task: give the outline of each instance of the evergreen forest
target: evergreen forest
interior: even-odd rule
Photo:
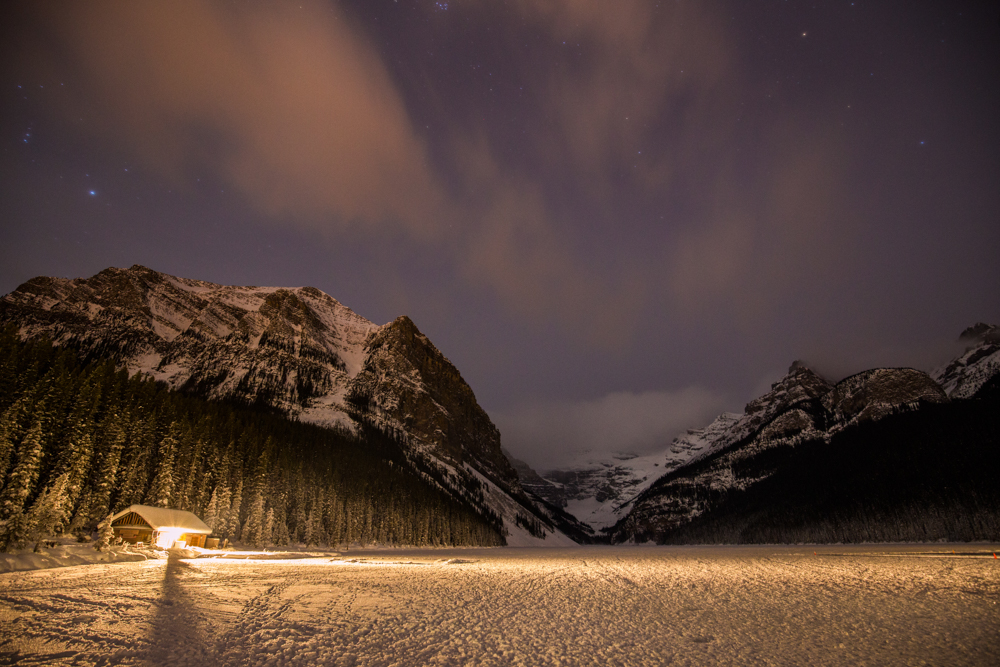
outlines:
[[[0,331],[0,550],[15,550],[47,536],[65,534],[88,535],[110,514],[137,503],[192,511],[214,530],[212,535],[251,547],[283,546],[294,543],[316,546],[363,544],[424,545],[501,545],[505,542],[500,517],[445,492],[430,470],[407,459],[396,435],[363,424],[357,433],[322,428],[293,421],[280,414],[250,407],[209,401],[167,389],[165,385],[117,369],[109,362],[82,363],[73,351],[57,347],[44,340],[20,341],[13,326]]]

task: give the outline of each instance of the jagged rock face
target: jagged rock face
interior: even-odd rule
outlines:
[[[824,406],[831,415],[835,423],[846,424],[861,421],[875,421],[902,407],[911,406],[916,407],[920,402],[935,403],[947,402],[948,398],[943,389],[928,374],[912,369],[872,369],[841,380],[824,398]]]
[[[546,471],[541,476],[559,490],[560,505],[595,527],[601,528],[613,522],[622,506],[626,505],[658,475],[647,469],[651,468],[659,472],[660,468],[653,468],[652,461],[662,459],[660,455],[649,457],[621,454],[608,460],[590,461],[566,468]]]
[[[129,269],[107,269],[89,279],[68,280],[36,277],[0,300],[0,323],[16,322],[23,337],[46,335],[56,344],[73,346],[87,357],[116,359],[132,372],[143,371],[175,388],[193,391],[214,399],[227,399],[270,406],[310,421],[327,424],[344,423],[347,415],[336,407],[350,379],[360,368],[360,348],[367,336],[378,327],[313,287],[291,289],[225,286],[170,276],[137,265]]]
[[[773,385],[771,391],[748,404],[744,414],[715,437],[711,446],[682,466],[658,480],[637,499],[631,511],[611,532],[616,541],[655,539],[709,511],[731,490],[748,488],[773,474],[790,449],[805,441],[827,438],[853,424],[880,419],[896,411],[917,409],[921,404],[947,402],[948,398],[938,384],[925,373],[911,369],[875,369],[852,376],[833,385],[796,361],[785,377]]]
[[[34,278],[0,300],[0,323],[15,322],[23,338],[47,335],[55,344],[72,346],[88,357],[113,358],[132,372],[142,371],[176,388],[196,392],[214,399],[228,399],[275,408],[310,423],[351,427],[358,406],[345,399],[367,396],[385,425],[404,432],[413,446],[458,466],[467,462],[507,491],[520,492],[516,474],[500,450],[500,435],[458,371],[406,316],[379,327],[314,287],[289,288],[226,286],[171,276],[138,265],[128,269],[107,269],[88,279]]]
[[[706,453],[717,449],[720,443],[730,436],[733,430],[743,415],[736,413],[723,413],[707,426],[700,429],[690,429],[685,433],[675,438],[669,447],[667,458],[673,460],[673,465],[669,465],[669,469],[673,470]]]
[[[476,401],[474,394],[457,369],[417,328],[408,317],[403,316],[373,333],[366,342],[364,365],[349,387],[348,401],[360,409],[397,424],[458,466],[468,461],[491,480],[513,493],[522,493],[516,472],[501,451],[499,431]]]
[[[521,486],[526,492],[536,495],[555,507],[566,508],[566,497],[562,489],[551,481],[544,478],[525,462],[518,459],[505,450],[505,455],[517,473]]]
[[[71,346],[89,358],[113,359],[132,373],[143,372],[177,389],[196,392],[212,399],[227,399],[274,408],[300,420],[324,426],[356,428],[359,419],[370,418],[401,435],[407,455],[428,480],[467,502],[495,513],[513,533],[518,516],[531,524],[533,514],[551,530],[548,511],[537,507],[520,486],[516,473],[500,450],[500,435],[453,364],[404,316],[382,327],[374,324],[317,289],[225,286],[171,276],[138,265],[128,269],[108,269],[88,279],[35,278],[0,300],[0,325],[15,322],[23,339],[45,335],[57,344]]]
[[[1000,326],[979,323],[961,333],[960,340],[965,346],[965,351],[950,363],[932,373],[935,380],[942,386],[949,397],[957,399],[971,398],[983,392],[1000,390]]]
[[[734,433],[741,438],[757,432],[780,414],[796,407],[815,402],[827,395],[834,388],[830,383],[799,362],[794,362],[785,377],[773,384],[770,392],[752,401],[746,406],[743,418],[738,423]]]
[[[503,450],[504,454],[516,471],[522,487],[529,496],[533,498],[545,514],[548,519],[567,535],[581,543],[590,543],[594,541],[594,530],[592,526],[583,522],[577,517],[565,511],[566,501],[561,488],[552,482],[543,478],[527,463],[514,457],[510,452]]]
[[[600,453],[580,452],[574,455],[573,460],[562,467],[537,473],[525,464],[514,463],[524,488],[549,503],[567,511],[594,528],[604,529],[613,525],[627,514],[636,498],[659,478],[716,446],[720,439],[729,435],[732,427],[742,415],[725,412],[706,428],[692,429],[674,439],[666,450],[654,454],[638,455],[630,453]]]

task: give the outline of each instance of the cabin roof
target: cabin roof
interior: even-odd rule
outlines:
[[[112,522],[133,512],[139,515],[153,530],[160,530],[173,528],[182,529],[187,533],[202,534],[210,534],[212,530],[204,522],[191,512],[181,510],[134,504],[112,516]]]

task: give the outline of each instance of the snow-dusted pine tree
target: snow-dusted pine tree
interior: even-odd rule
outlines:
[[[178,439],[180,426],[178,422],[173,422],[166,436],[161,440],[158,452],[158,460],[156,464],[156,472],[145,500],[145,504],[157,507],[170,507],[174,489],[174,462]]]
[[[69,488],[70,472],[65,472],[43,490],[32,504],[31,508],[27,514],[28,530],[29,539],[36,539],[48,537],[59,533],[70,509]]]
[[[315,529],[314,514],[311,510],[309,513],[308,511],[304,527],[303,536],[303,541],[306,546],[314,546],[319,542],[315,541],[317,537]]]
[[[108,514],[98,525],[98,538],[95,544],[96,551],[103,551],[109,549],[113,535],[112,518],[114,514]]]
[[[204,513],[203,518],[204,523],[211,529],[215,531],[218,522],[219,506],[219,487],[217,486],[213,491],[208,505]]]
[[[136,416],[129,426],[125,449],[122,454],[117,489],[111,510],[118,510],[143,501],[150,474],[150,463],[156,444],[154,436],[155,420],[152,416],[144,417]]]
[[[126,441],[127,434],[122,424],[127,422],[127,416],[123,422],[115,415],[108,418],[108,425],[100,441],[103,447],[99,455],[94,473],[92,490],[86,506],[81,505],[77,512],[81,517],[79,521],[75,518],[73,524],[88,525],[92,521],[107,515],[110,510],[111,495],[118,477],[121,457]]]
[[[273,545],[274,541],[273,537],[275,520],[274,508],[268,508],[265,518],[261,534],[261,545],[266,546]]]
[[[4,520],[0,520],[0,551],[7,552],[24,548],[29,538],[29,527],[27,519],[22,510],[18,509]]]
[[[84,487],[90,472],[94,451],[93,435],[95,428],[95,416],[101,396],[100,375],[94,374],[86,378],[77,393],[73,407],[65,422],[69,428],[68,437],[64,438],[55,452],[56,462],[53,475],[69,474],[66,492],[68,505],[67,512],[73,508],[84,491]]]
[[[18,448],[17,461],[0,498],[0,521],[21,512],[25,509],[25,504],[35,487],[39,474],[40,463],[43,455],[44,427],[42,419],[35,419]]]
[[[229,509],[226,520],[226,525],[227,535],[234,540],[241,540],[241,528],[240,515],[242,507],[242,494],[243,486],[242,477],[237,474],[237,479],[235,487],[232,493]]]
[[[0,492],[5,486],[7,476],[15,462],[15,454],[17,446],[24,434],[24,422],[28,415],[31,400],[29,396],[24,396],[7,409],[0,418]]]
[[[262,545],[262,535],[264,523],[264,501],[263,494],[259,491],[255,492],[251,501],[247,520],[242,529],[242,541],[249,546],[258,547]]]
[[[279,546],[286,546],[290,543],[290,539],[288,527],[286,523],[282,521],[278,521],[275,525],[272,538],[272,544]]]

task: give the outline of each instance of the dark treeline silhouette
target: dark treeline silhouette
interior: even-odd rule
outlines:
[[[765,453],[761,460],[749,459],[743,463],[774,474],[745,490],[730,491],[709,510],[689,523],[657,537],[660,542],[670,544],[711,543],[825,543],[963,541],[994,541],[1000,538],[1000,393],[981,392],[978,398],[937,405],[924,405],[919,410],[891,415],[877,422],[854,425],[835,435],[829,442],[819,440]],[[780,457],[780,465],[768,459]]]
[[[169,390],[161,383],[126,374],[107,362],[82,363],[72,351],[55,347],[45,341],[21,342],[12,327],[0,331],[0,550],[19,548],[38,538],[61,533],[89,534],[107,515],[136,503],[190,510],[203,519],[218,537],[257,547],[303,543],[307,545],[389,544],[406,545],[503,545],[501,519],[469,502],[449,496],[419,464],[407,460],[396,436],[362,424],[358,434],[299,423],[269,411],[216,402]]]

